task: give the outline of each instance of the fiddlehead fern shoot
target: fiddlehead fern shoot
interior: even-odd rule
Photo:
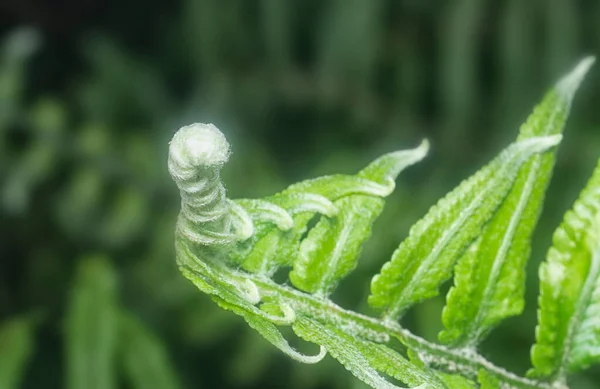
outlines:
[[[196,124],[182,128],[178,131],[171,142],[168,163],[169,171],[180,190],[182,201],[182,209],[178,223],[178,231],[192,241],[203,245],[224,244],[246,239],[252,235],[252,225],[247,214],[226,198],[225,189],[220,179],[220,168],[229,160],[230,148],[229,144],[221,132],[213,124]]]
[[[292,358],[305,363],[317,363],[328,352],[358,378],[374,388],[400,388],[388,376],[419,389],[508,388],[553,389],[566,387],[565,373],[600,361],[600,335],[593,317],[600,278],[595,259],[597,233],[579,231],[599,223],[600,211],[591,196],[600,189],[596,175],[557,233],[548,261],[541,269],[542,291],[537,343],[534,348],[531,378],[518,376],[494,365],[477,353],[477,346],[502,319],[522,312],[526,262],[530,252],[530,238],[538,217],[574,94],[594,60],[588,57],[556,84],[523,125],[517,139],[488,164],[444,197],[416,224],[371,283],[370,305],[382,312],[378,319],[341,308],[328,297],[357,265],[361,249],[384,206],[384,198],[394,190],[396,178],[406,168],[424,158],[429,148],[427,140],[415,149],[385,154],[354,175],[324,176],[291,185],[280,193],[261,199],[229,200],[221,180],[219,171],[230,155],[229,143],[213,124],[194,124],[178,130],[170,144],[169,170],[181,193],[182,205],[176,229],[177,262],[183,275],[223,307],[243,317],[262,336]],[[439,336],[444,345],[428,342],[401,327],[397,320],[413,305],[438,294],[441,283],[455,275],[441,318],[445,328]],[[303,355],[290,346],[277,327],[290,326],[298,336],[322,347],[316,356]],[[569,269],[582,272],[574,285],[567,285],[556,269]],[[280,268],[289,268],[289,283],[276,283],[272,277]],[[562,313],[556,308],[559,299],[571,301],[573,309]],[[582,258],[590,264],[586,273],[576,261]],[[389,342],[395,337],[403,346]]]

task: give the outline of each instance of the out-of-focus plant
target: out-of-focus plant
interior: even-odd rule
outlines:
[[[34,326],[32,320],[25,318],[19,318],[4,322],[0,328],[0,387],[7,389],[19,388],[22,377],[24,373],[24,368],[31,355],[33,347],[33,336]]]
[[[176,389],[181,387],[163,343],[136,318],[124,310],[119,302],[117,276],[107,258],[96,256],[81,259],[79,266],[78,273],[72,289],[64,329],[66,364],[65,378],[63,387],[75,389],[85,388],[108,389],[119,387],[121,370],[132,388],[147,389]],[[4,389],[18,389],[27,372],[27,366],[35,349],[34,333],[35,329],[34,320],[29,318],[19,318],[4,323],[0,330],[0,387]]]
[[[72,291],[70,305],[65,328],[67,362],[67,373],[66,388],[84,388],[107,389],[118,387],[118,374],[120,365],[132,388],[176,389],[180,387],[171,363],[161,342],[140,321],[124,311],[118,300],[117,277],[107,258],[92,257],[81,260],[76,281]]]

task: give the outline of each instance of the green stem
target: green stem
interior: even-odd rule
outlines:
[[[458,373],[474,380],[481,369],[497,378],[505,387],[523,389],[556,389],[554,382],[542,381],[522,377],[495,365],[471,348],[451,348],[425,340],[404,328],[396,321],[372,317],[342,308],[327,298],[308,294],[284,285],[277,284],[267,277],[234,270],[219,263],[199,265],[203,262],[188,249],[184,242],[178,254],[179,264],[183,269],[215,279],[227,280],[242,285],[250,281],[257,287],[261,301],[289,306],[299,316],[309,317],[328,325],[347,328],[353,336],[360,336],[379,343],[386,343],[392,338],[396,338],[413,351],[429,366],[450,374]]]
[[[514,387],[525,389],[553,389],[552,383],[529,379],[515,374],[495,365],[472,349],[454,349],[428,341],[401,327],[399,323],[371,317],[344,309],[327,299],[315,297],[285,286],[276,284],[267,279],[245,273],[235,272],[228,269],[233,277],[239,280],[250,279],[260,288],[261,296],[275,298],[281,303],[289,304],[297,313],[312,317],[316,317],[329,323],[345,323],[351,327],[361,330],[366,333],[383,334],[396,338],[424,358],[426,363],[450,374],[459,372],[471,378],[476,378],[479,370],[483,369],[503,382]]]

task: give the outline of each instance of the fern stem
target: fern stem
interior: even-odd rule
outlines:
[[[554,389],[553,384],[522,377],[494,364],[479,354],[469,349],[453,349],[426,340],[414,334],[394,321],[389,321],[368,316],[345,309],[328,300],[310,295],[283,285],[279,285],[262,277],[224,268],[220,270],[230,273],[231,277],[242,282],[250,278],[258,286],[261,296],[277,298],[281,304],[287,304],[295,310],[297,314],[314,317],[327,323],[344,323],[345,327],[353,328],[357,333],[383,334],[397,339],[424,358],[424,362],[448,373],[460,373],[471,378],[476,378],[480,369],[484,369],[490,374],[503,382],[516,388],[527,389]]]

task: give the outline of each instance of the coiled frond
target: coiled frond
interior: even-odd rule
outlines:
[[[185,236],[193,242],[205,245],[224,244],[246,239],[252,235],[252,224],[246,212],[240,210],[238,206],[227,199],[225,193],[225,189],[220,179],[220,168],[229,160],[230,148],[229,144],[221,132],[213,124],[195,124],[181,128],[173,138],[170,145],[168,165],[169,171],[180,190],[182,202],[182,209],[177,226],[178,232]]]

